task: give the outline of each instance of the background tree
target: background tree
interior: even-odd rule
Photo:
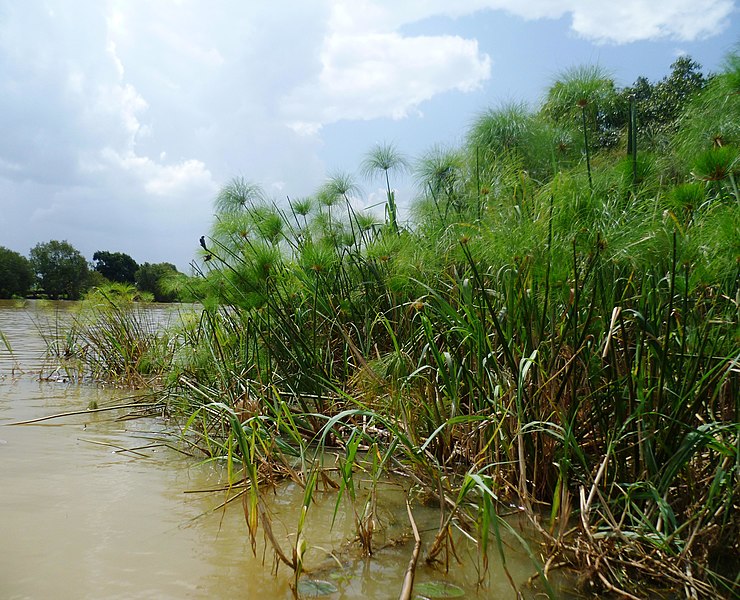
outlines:
[[[623,89],[620,94],[626,103],[631,95],[637,103],[637,126],[639,137],[645,141],[651,150],[659,144],[666,145],[668,136],[676,132],[679,118],[695,95],[706,87],[710,80],[702,73],[700,64],[687,56],[681,56],[671,65],[672,73],[653,85],[646,77],[640,77],[630,86]]]
[[[30,263],[27,258],[16,252],[8,249],[4,247],[0,247],[0,298],[10,298],[14,296],[26,296],[34,281],[34,274]]]
[[[98,251],[93,255],[94,265],[94,269],[110,281],[114,282],[134,284],[136,271],[138,270],[139,266],[133,258],[125,253],[117,252]]]
[[[53,299],[64,297],[70,300],[77,300],[87,286],[89,271],[87,261],[73,246],[66,241],[59,241],[53,240],[46,243],[40,243],[30,250],[30,262],[39,284],[49,297]]]
[[[88,274],[84,288],[85,291],[90,290],[93,288],[99,288],[111,285],[111,281],[104,276],[98,271],[94,269],[89,269]]]
[[[136,285],[140,291],[148,292],[152,294],[156,302],[172,302],[177,300],[177,293],[167,283],[168,280],[178,276],[179,273],[176,267],[170,263],[158,263],[152,264],[146,262],[140,266],[135,275]]]

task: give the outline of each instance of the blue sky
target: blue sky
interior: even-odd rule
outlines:
[[[65,238],[90,259],[96,250],[124,251],[140,262],[173,262],[186,271],[213,219],[212,201],[221,186],[237,175],[261,184],[275,200],[310,195],[332,171],[356,171],[365,153],[377,142],[392,141],[412,159],[436,143],[459,144],[470,122],[485,108],[516,99],[536,105],[560,71],[575,65],[596,63],[610,71],[618,85],[629,85],[641,74],[654,81],[666,75],[677,56],[688,53],[708,71],[720,69],[723,59],[740,41],[737,4],[731,0],[623,0],[614,3],[589,0],[410,0],[406,1],[322,0],[309,1],[163,0],[0,0],[0,244],[25,254],[38,242]],[[366,183],[358,205],[371,205],[382,196],[374,184]],[[398,199],[406,206],[414,197],[408,181],[398,180]]]

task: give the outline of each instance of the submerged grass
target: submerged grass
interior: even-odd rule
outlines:
[[[516,143],[485,138],[506,116],[501,111],[475,129],[470,148],[442,156],[437,150],[419,163],[422,192],[415,209],[417,221],[403,229],[387,177],[386,223],[353,209],[354,183],[346,176],[332,178],[315,201],[295,200],[286,214],[254,185],[239,181],[224,189],[211,237],[203,241],[202,308],[164,336],[159,327],[142,321],[129,303],[104,291],[93,297],[95,320],[77,328],[72,352],[97,376],[105,375],[137,384],[157,380],[164,398],[186,413],[187,439],[208,456],[226,463],[229,486],[239,487],[253,550],[260,530],[274,548],[276,561],[294,571],[296,591],[309,544],[303,533],[318,487],[336,492],[335,512],[351,510],[361,552],[372,555],[379,527],[376,487],[383,477],[403,476],[410,502],[434,503],[440,515],[437,533],[420,557],[445,569],[456,559],[452,532],[458,530],[478,545],[482,574],[492,559],[506,565],[502,530],[512,532],[532,558],[534,571],[552,597],[548,574],[555,562],[578,568],[584,591],[642,597],[648,580],[655,594],[679,593],[689,598],[734,596],[740,591],[740,530],[737,517],[740,465],[740,287],[740,217],[731,150],[705,156],[696,171],[660,175],[661,161],[631,153],[627,162],[612,149],[589,151],[586,171],[571,154],[549,176],[542,160],[546,139],[562,146],[567,122],[545,123],[536,115],[523,115]],[[261,491],[285,478],[304,486],[303,506],[291,547],[276,539]],[[391,147],[379,147],[364,167],[382,175],[410,164]],[[529,515],[543,542],[525,541],[501,515],[513,510]],[[700,143],[688,125],[676,133],[676,151]],[[569,136],[586,135],[583,105],[574,114]],[[537,156],[537,181],[524,167]]]

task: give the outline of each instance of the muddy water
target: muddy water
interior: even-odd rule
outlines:
[[[122,421],[123,412],[90,413],[13,426],[7,424],[65,412],[84,411],[93,401],[100,407],[126,403],[125,393],[92,385],[74,385],[59,377],[43,378],[45,345],[40,332],[50,335],[68,315],[71,305],[0,301],[0,329],[12,350],[0,339],[0,599],[99,598],[291,598],[291,574],[283,567],[273,575],[271,554],[258,547],[257,558],[252,555],[239,501],[219,510],[225,493],[187,493],[219,486],[224,475],[220,467],[180,453],[163,444],[176,442],[165,423],[153,417]],[[411,551],[402,492],[390,483],[382,489],[380,518],[385,528],[376,540],[381,547],[371,561],[361,557],[352,542],[352,519],[340,511],[333,526],[335,495],[321,493],[309,512],[307,565],[310,578],[328,580],[337,590],[326,598],[397,598]],[[420,565],[416,582],[451,582],[464,588],[466,597],[495,598],[516,597],[494,555],[485,587],[476,587],[475,559],[467,560],[465,568],[453,563],[448,574]],[[288,550],[298,521],[302,490],[293,484],[285,484],[268,497],[275,535]],[[506,562],[516,582],[524,582],[535,570],[513,541]],[[439,517],[432,509],[417,508],[416,517],[421,529],[432,531]],[[470,550],[461,542],[457,550],[463,558]]]

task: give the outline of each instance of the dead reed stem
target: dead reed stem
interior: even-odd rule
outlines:
[[[412,528],[415,541],[413,552],[404,576],[403,586],[398,600],[410,600],[412,596],[415,573],[416,568],[421,548],[421,539],[412,512],[410,504],[407,497],[406,506],[408,515]]]

